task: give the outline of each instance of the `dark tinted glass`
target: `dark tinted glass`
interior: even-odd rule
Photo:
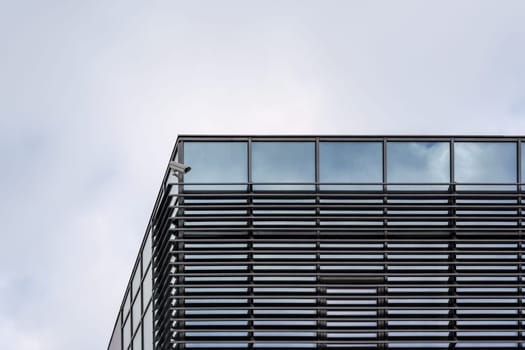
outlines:
[[[389,189],[448,189],[447,183],[450,181],[450,146],[448,142],[388,142],[387,147],[387,179],[389,183],[409,183],[409,185],[390,185]],[[444,185],[416,185],[419,183],[441,183]]]
[[[184,176],[185,183],[240,183],[247,182],[247,142],[184,142],[184,164],[191,167],[191,171]],[[241,190],[246,189],[246,185],[193,185],[189,184],[185,186],[185,190]]]
[[[314,185],[278,185],[278,183],[315,183],[315,144],[312,142],[253,142],[252,147],[252,175],[254,183],[276,183],[265,185],[255,185],[253,189],[260,190],[279,189],[310,190],[314,190]]]
[[[455,142],[455,181],[459,183],[511,183],[516,181],[517,175],[517,147],[515,142]],[[496,186],[500,189],[511,189],[516,186]],[[484,186],[488,189],[494,188],[494,186]],[[464,190],[469,188],[467,186],[463,186]]]
[[[353,189],[357,190],[376,189],[381,189],[382,177],[382,142],[320,142],[319,149],[320,183],[353,183],[353,185],[321,185],[321,189]],[[378,183],[378,185],[360,185],[357,183]]]

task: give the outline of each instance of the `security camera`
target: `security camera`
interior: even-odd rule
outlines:
[[[174,161],[172,161],[169,163],[169,167],[172,171],[173,170],[175,176],[179,177],[184,174],[188,173],[191,169],[191,167],[185,165]]]

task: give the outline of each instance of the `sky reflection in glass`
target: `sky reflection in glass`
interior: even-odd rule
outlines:
[[[510,142],[455,142],[455,181],[459,183],[478,183],[482,182],[493,183],[511,183],[516,181],[517,175],[517,148],[516,143]],[[501,186],[497,187],[491,186],[495,189],[515,189],[515,186]],[[482,186],[488,190],[490,186]],[[468,189],[474,189],[474,187],[469,187]],[[467,189],[464,185],[462,189]]]
[[[254,183],[298,183],[302,182],[315,183],[315,144],[312,142],[253,142],[252,147],[252,177]],[[255,190],[289,189],[298,190],[314,190],[314,185],[254,185]]]
[[[320,182],[323,183],[382,183],[382,142],[320,142],[319,149]],[[353,190],[379,190],[383,187],[380,185],[321,185],[321,189],[325,190],[330,189]]]
[[[382,142],[356,141],[320,141],[319,146],[319,180],[323,190],[335,189],[354,190],[381,190],[383,167]],[[313,185],[281,185],[277,183],[315,183],[315,143],[304,141],[253,141],[252,146],[252,182],[257,183],[276,183],[264,185],[255,185],[254,189],[278,189],[313,190]],[[442,142],[389,141],[387,145],[386,164],[388,189],[445,189],[444,185],[412,185],[419,183],[448,183],[450,179],[450,143]],[[246,190],[246,185],[192,185],[191,182],[228,183],[243,183],[248,181],[247,142],[196,142],[186,141],[184,145],[184,163],[192,167],[192,171],[185,175],[186,190]],[[513,142],[473,142],[457,141],[455,145],[455,181],[460,184],[485,182],[494,183],[511,183],[517,180],[517,144]],[[522,173],[525,173],[525,150],[522,154]],[[325,183],[352,183],[356,185],[330,185]],[[379,185],[359,185],[359,183],[376,183]],[[390,185],[393,183],[411,183],[408,185]]]
[[[220,183],[225,182],[236,183],[247,182],[247,142],[184,142],[184,163],[191,167],[191,171],[184,176],[184,181],[187,183],[207,182],[214,183]],[[245,190],[247,185],[185,185],[185,190]]]
[[[389,142],[387,145],[387,178],[389,183],[448,183],[450,180],[450,147],[448,142]],[[447,189],[449,185],[421,185],[417,186],[409,185],[396,185],[388,187],[391,189],[419,189],[424,190],[437,189]]]

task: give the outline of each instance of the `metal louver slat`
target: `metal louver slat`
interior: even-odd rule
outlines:
[[[425,193],[425,200],[434,199],[440,203],[420,205],[418,192],[374,191],[359,193],[359,204],[354,194],[324,192],[273,194],[270,199],[265,192],[223,193],[181,193],[169,219],[173,238],[157,252],[157,260],[169,261],[170,273],[164,276],[172,291],[159,319],[167,324],[160,331],[162,344],[167,344],[167,331],[171,332],[169,347],[176,349],[261,348],[316,349],[397,348],[475,348],[492,344],[497,348],[516,348],[521,335],[522,309],[522,246],[519,193],[463,192],[451,189],[447,192]]]

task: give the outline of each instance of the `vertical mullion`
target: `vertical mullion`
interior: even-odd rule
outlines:
[[[251,157],[252,151],[252,139],[250,136],[247,146],[247,165],[248,163],[247,176],[248,180],[247,187],[247,196],[248,232],[247,252],[248,262],[248,294],[249,306],[248,313],[249,317],[248,324],[248,349],[253,349],[255,340],[254,337],[254,291],[253,285],[254,281],[253,274],[253,266],[254,262],[253,257],[253,242],[254,238],[253,229],[253,195],[252,172],[252,161]]]
[[[179,303],[176,313],[178,317],[176,321],[177,337],[180,340],[184,341],[175,345],[176,348],[181,349],[186,349],[185,341],[185,331],[186,321],[181,321],[181,319],[185,319],[185,301],[184,292],[185,278],[184,274],[185,270],[184,257],[184,230],[180,229],[177,233],[179,237],[176,245],[178,250],[177,259],[179,263],[176,268],[178,273],[175,280],[180,285],[176,289],[179,297],[175,299],[177,304]],[[184,203],[184,193],[185,189],[184,182],[184,175],[182,175],[182,187],[180,188],[182,196],[179,196],[179,205],[183,207],[179,209],[181,214],[175,213],[178,215],[183,219],[177,220],[179,228],[184,228],[184,219],[185,214]],[[180,143],[179,162],[184,164],[184,141]]]
[[[320,167],[319,156],[320,142],[318,136],[315,141],[315,198],[316,232],[316,258],[315,262],[316,266],[316,292],[317,296],[316,299],[317,303],[316,324],[317,330],[316,334],[317,338],[317,349],[326,349],[326,344],[322,342],[326,339],[326,291],[321,280],[320,257],[321,242],[320,227]]]
[[[450,229],[448,249],[449,250],[448,261],[448,269],[449,299],[448,304],[449,308],[448,312],[449,322],[449,349],[455,349],[457,341],[457,271],[456,252],[457,247],[456,220],[456,195],[455,174],[454,139],[452,139],[449,144],[449,168],[450,172],[449,177],[449,198],[448,202],[449,206],[449,224]]]
[[[386,341],[387,337],[387,309],[386,311],[387,303],[386,296],[387,292],[388,268],[387,270],[388,258],[388,212],[387,208],[388,202],[387,171],[387,141],[384,137],[382,148],[382,185],[383,199],[382,204],[383,226],[383,264],[382,268],[383,274],[383,284],[379,286],[377,292],[378,302],[377,317],[379,318],[378,323],[378,327],[379,331],[378,336],[380,342],[377,346],[381,349],[386,349],[387,347]]]
[[[522,183],[521,162],[521,140],[518,140],[516,144],[517,150],[516,155],[517,153],[517,187],[516,189],[518,194],[517,199],[518,237],[518,312],[518,322],[517,326],[518,330],[518,349],[523,349],[523,343],[524,339],[523,334],[523,294],[523,246],[522,237],[523,239],[522,230],[523,223],[522,216],[523,211],[522,208],[522,188],[521,181]]]
[[[123,329],[124,322],[123,315],[123,307],[121,307],[117,323],[117,327],[121,328],[120,329],[120,349],[123,350],[124,345],[124,341],[123,336],[124,336]],[[111,339],[110,340],[111,342]]]

